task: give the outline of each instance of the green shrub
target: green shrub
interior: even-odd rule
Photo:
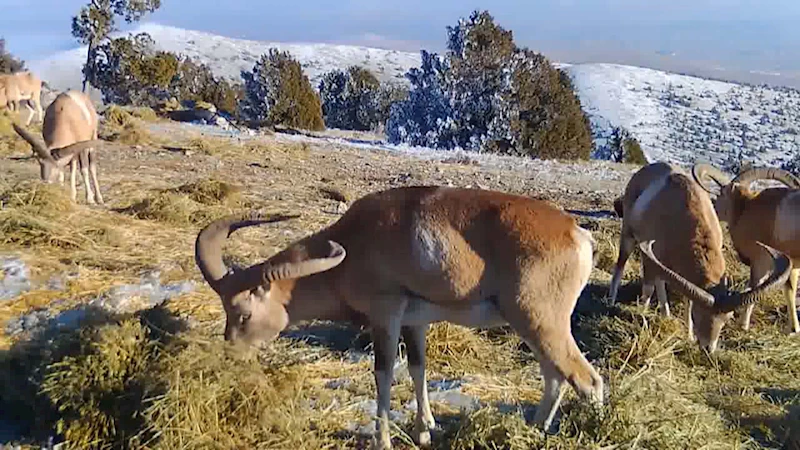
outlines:
[[[510,121],[514,146],[519,153],[545,159],[588,160],[592,149],[592,138],[589,120],[581,108],[580,102],[570,80],[566,74],[552,65],[543,55],[524,49],[519,52],[515,69],[512,76],[513,91],[517,93],[512,101],[518,114]]]
[[[497,25],[488,11],[476,11],[467,19],[462,19],[455,27],[448,27],[448,51],[442,56],[422,51],[422,67],[411,69],[407,74],[412,86],[408,99],[394,102],[386,128],[387,138],[391,143],[403,143],[449,149],[456,148],[518,154],[541,158],[588,159],[592,148],[590,125],[569,78],[539,53],[515,46],[512,32]]]
[[[93,61],[89,81],[101,91],[105,102],[126,105],[141,105],[152,106],[160,99],[167,96],[169,86],[178,73],[179,62],[177,56],[172,53],[154,50],[154,40],[146,33],[141,33],[133,37],[113,39],[93,49],[91,57]]]
[[[282,125],[295,128],[314,130],[321,130],[325,128],[320,99],[312,87],[308,78],[303,72],[300,63],[287,52],[281,52],[275,49],[270,49],[269,53],[262,55],[251,71],[242,71],[246,94],[242,104],[242,116],[248,121],[257,126],[267,126]]]
[[[181,60],[177,73],[171,84],[171,92],[173,96],[183,101],[207,102],[216,106],[218,110],[223,111],[235,117],[238,115],[238,104],[244,96],[243,86],[237,83],[233,83],[223,78],[215,77],[208,65],[194,62],[191,58],[187,57]]]
[[[640,165],[646,165],[648,162],[638,141],[628,130],[623,127],[613,127],[607,151],[609,159],[616,162]]]
[[[646,165],[648,162],[638,141],[634,138],[628,138],[623,143],[623,150],[624,158],[623,162],[631,164],[642,165]]]
[[[335,128],[366,131],[374,128],[380,123],[379,108],[380,83],[377,78],[367,69],[357,66],[352,66],[345,71],[335,70],[324,75],[320,83],[319,89],[322,100],[322,109],[326,126]]]
[[[5,39],[0,38],[0,73],[11,73],[20,71],[25,69],[24,62],[18,59],[6,50],[5,45]]]

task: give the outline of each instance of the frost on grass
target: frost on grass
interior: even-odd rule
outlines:
[[[56,312],[54,308],[61,302],[57,301],[46,308],[38,309],[9,320],[5,325],[5,332],[9,335],[15,335],[26,332],[36,331],[42,328],[66,329],[73,328],[83,320],[90,310],[102,309],[112,314],[123,314],[151,308],[162,304],[172,298],[194,291],[197,285],[192,281],[184,281],[173,283],[162,284],[160,280],[160,273],[156,271],[144,275],[138,283],[121,285],[112,288],[108,291],[90,300],[80,307],[60,312]]]
[[[31,288],[30,273],[28,266],[20,259],[15,257],[0,257],[0,301],[12,299]]]

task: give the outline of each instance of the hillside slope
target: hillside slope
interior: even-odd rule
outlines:
[[[557,64],[568,72],[574,81],[584,108],[592,122],[596,146],[595,157],[603,158],[607,138],[614,127],[624,127],[640,140],[649,160],[665,160],[686,164],[699,160],[727,164],[740,156],[762,163],[778,164],[799,153],[800,137],[794,123],[800,122],[800,93],[795,90],[749,86],[669,73],[650,69],[612,64]],[[241,70],[250,69],[258,57],[272,47],[291,52],[301,63],[315,87],[324,72],[357,64],[367,67],[383,81],[405,82],[404,73],[419,64],[419,54],[414,53],[345,45],[263,42],[230,38],[146,22],[134,31],[149,33],[161,49],[184,54],[209,64],[216,74],[237,79]],[[85,57],[85,48],[78,48],[29,64],[57,89],[79,86],[81,67]]]

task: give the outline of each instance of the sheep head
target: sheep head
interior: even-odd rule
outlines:
[[[778,168],[752,167],[746,169],[732,179],[726,174],[715,167],[708,164],[695,164],[691,170],[694,178],[702,188],[712,195],[716,195],[713,201],[715,209],[720,220],[729,223],[733,222],[740,205],[743,201],[752,198],[757,194],[750,190],[750,185],[754,182],[760,180],[773,180],[778,181],[790,188],[800,189],[800,180],[789,172]],[[718,186],[719,191],[717,195],[708,184],[709,180]]]
[[[27,130],[15,123],[12,125],[17,134],[30,144],[40,166],[40,176],[41,180],[47,183],[54,183],[62,172],[64,167],[68,164],[80,153],[88,148],[96,146],[103,141],[97,140],[91,140],[78,142],[62,148],[48,150],[45,145]]]
[[[346,253],[341,245],[332,241],[309,241],[305,244],[296,244],[261,263],[245,268],[226,268],[222,258],[222,246],[227,237],[236,230],[245,227],[288,220],[299,216],[280,215],[269,217],[257,215],[240,215],[223,217],[209,224],[198,234],[195,247],[195,260],[204,278],[221,299],[226,316],[225,340],[238,346],[248,348],[273,339],[289,324],[289,317],[286,309],[295,280],[332,269],[344,260]]]
[[[658,272],[660,277],[676,290],[688,298],[692,303],[692,315],[694,331],[700,346],[711,352],[715,351],[722,328],[733,315],[735,310],[758,302],[772,290],[781,286],[786,282],[792,269],[792,261],[787,255],[757,241],[760,247],[769,254],[773,261],[773,271],[767,279],[754,288],[740,292],[731,289],[730,279],[726,277],[718,284],[707,290],[695,285],[661,263],[652,251],[654,240],[640,242],[639,247],[645,259],[652,263]]]

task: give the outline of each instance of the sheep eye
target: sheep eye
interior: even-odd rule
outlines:
[[[244,324],[248,322],[251,319],[252,313],[247,313],[245,314],[241,314],[239,318],[240,320],[240,324]]]

